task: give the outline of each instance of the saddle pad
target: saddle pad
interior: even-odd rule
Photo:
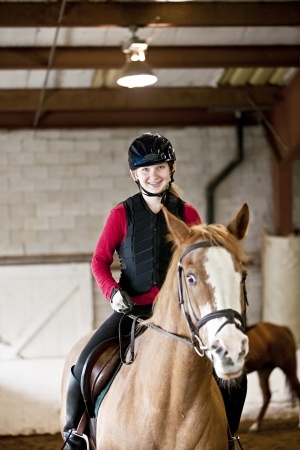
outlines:
[[[111,378],[100,393],[97,398],[95,404],[95,417],[97,417],[98,411],[103,400],[115,378],[120,369],[122,365],[122,362],[120,362],[120,363],[113,374]]]

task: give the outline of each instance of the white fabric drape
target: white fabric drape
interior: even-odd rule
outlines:
[[[298,348],[300,348],[300,236],[292,235],[286,237],[272,236],[264,232],[262,238],[262,262],[263,286],[262,320],[288,326],[294,334]]]

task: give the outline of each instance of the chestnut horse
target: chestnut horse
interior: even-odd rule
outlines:
[[[263,403],[255,422],[251,426],[249,431],[259,431],[261,428],[262,421],[271,399],[271,393],[269,385],[269,378],[272,372],[275,368],[279,368],[284,372],[288,386],[289,386],[293,401],[296,396],[300,403],[300,384],[297,375],[297,358],[296,354],[297,350],[294,337],[291,331],[288,327],[274,324],[267,322],[261,322],[248,328],[247,334],[249,341],[249,352],[246,361],[246,367],[247,373],[257,371],[263,398]],[[299,427],[300,425],[300,410],[299,412]]]
[[[244,237],[249,223],[249,206],[245,203],[227,227],[219,224],[211,225],[197,225],[190,227],[163,208],[174,249],[172,260],[163,286],[155,302],[152,317],[143,323],[147,325],[146,331],[135,340],[136,359],[133,364],[122,366],[99,408],[97,417],[96,450],[160,450],[228,450],[228,426],[223,399],[213,374],[213,368],[219,378],[229,385],[236,383],[244,370],[245,358],[248,352],[248,339],[243,330],[243,315],[245,311],[245,292],[244,285],[246,256],[241,241]],[[82,339],[72,350],[66,361],[63,377],[61,428],[65,422],[66,387],[70,370],[85,343]]]

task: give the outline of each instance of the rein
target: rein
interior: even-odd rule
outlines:
[[[120,351],[121,355],[121,359],[123,364],[129,365],[133,363],[135,358],[134,357],[134,351],[135,331],[136,321],[143,325],[156,331],[164,335],[187,344],[192,347],[197,351],[200,347],[200,351],[204,353],[199,356],[203,356],[205,351],[209,349],[205,346],[203,346],[196,335],[197,340],[179,335],[175,333],[169,332],[156,325],[152,323],[145,323],[145,320],[142,319],[141,316],[136,316],[132,315],[129,310],[129,313],[124,313],[124,317],[130,317],[133,321],[131,332],[130,353],[130,357],[129,361],[125,361],[122,355],[122,346]],[[120,330],[119,326],[119,341],[121,346],[122,339]]]

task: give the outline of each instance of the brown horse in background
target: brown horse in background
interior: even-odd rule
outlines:
[[[259,431],[261,427],[262,421],[271,399],[271,393],[269,385],[269,378],[272,372],[276,368],[280,368],[286,376],[287,383],[290,389],[293,404],[296,396],[300,403],[300,384],[297,375],[297,357],[296,353],[297,349],[294,337],[289,327],[276,325],[268,322],[261,322],[248,328],[247,333],[249,340],[249,352],[246,361],[246,369],[248,373],[258,371],[259,382],[263,398],[263,403],[255,422],[254,422],[248,431]],[[300,410],[299,412],[299,427],[300,425]]]
[[[96,450],[103,450],[201,450],[228,450],[228,427],[226,413],[221,393],[213,374],[213,369],[229,388],[237,383],[244,369],[245,358],[248,351],[248,339],[242,328],[245,303],[244,277],[246,256],[240,241],[244,238],[249,222],[249,209],[245,203],[227,228],[221,225],[197,225],[190,227],[163,209],[174,246],[173,257],[163,286],[156,299],[152,317],[145,322],[149,328],[135,340],[135,362],[130,365],[123,365],[116,376],[97,413]],[[65,423],[66,389],[70,369],[85,344],[81,340],[67,356],[63,375],[61,421],[62,429]]]

